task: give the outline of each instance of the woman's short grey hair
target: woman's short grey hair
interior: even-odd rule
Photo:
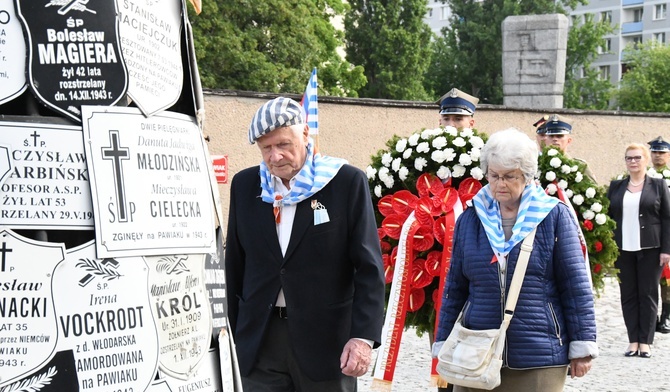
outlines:
[[[526,181],[533,179],[537,173],[538,163],[538,148],[535,142],[526,134],[515,128],[509,128],[492,134],[482,149],[480,157],[480,167],[485,174],[488,172],[488,168],[492,165],[507,170],[521,169]]]

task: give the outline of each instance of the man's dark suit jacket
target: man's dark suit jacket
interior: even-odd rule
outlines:
[[[362,171],[349,165],[344,165],[333,179],[319,192],[298,204],[288,247],[283,258],[278,240],[272,204],[262,201],[258,166],[241,171],[232,179],[229,217],[225,257],[228,315],[237,349],[240,371],[243,376],[248,375],[253,368],[271,317],[278,293],[283,288],[287,306],[290,345],[303,373],[315,381],[333,380],[343,376],[340,367],[340,358],[344,346],[350,338],[369,339],[379,346],[384,316],[384,273],[375,219],[366,177]],[[330,222],[314,225],[313,200],[327,208]]]
[[[661,248],[661,253],[670,253],[670,193],[664,179],[646,177],[640,198],[639,210],[640,234],[640,243],[642,249],[655,248]],[[623,199],[628,183],[628,177],[621,180],[615,180],[610,183],[607,196],[610,201],[609,215],[615,221],[617,226],[614,232],[614,238],[618,248],[622,247],[622,231]]]

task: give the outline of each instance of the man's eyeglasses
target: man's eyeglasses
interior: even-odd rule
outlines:
[[[625,160],[626,162],[630,162],[637,161],[637,162],[641,161],[642,157],[642,156],[637,155],[639,156],[625,156]]]
[[[502,176],[499,175],[494,173],[487,173],[486,177],[489,182],[492,183],[496,183],[500,181],[507,183],[511,183],[516,181],[523,177],[524,176],[516,176],[507,174]]]

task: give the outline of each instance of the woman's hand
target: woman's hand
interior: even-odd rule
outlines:
[[[588,357],[572,359],[570,365],[571,370],[570,371],[571,378],[580,377],[586,375],[591,368],[591,361],[592,359],[590,355]]]
[[[660,256],[660,265],[663,266],[668,265],[666,264],[670,263],[670,254],[665,253],[661,253]]]

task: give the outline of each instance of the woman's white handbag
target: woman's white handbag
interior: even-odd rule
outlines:
[[[467,329],[461,324],[463,313],[460,314],[450,334],[439,351],[436,370],[444,380],[451,384],[472,388],[490,390],[500,385],[501,381],[500,370],[502,366],[502,356],[504,348],[507,329],[512,318],[526,270],[536,230],[534,229],[523,241],[520,254],[510,287],[501,328],[484,330],[475,330]]]

